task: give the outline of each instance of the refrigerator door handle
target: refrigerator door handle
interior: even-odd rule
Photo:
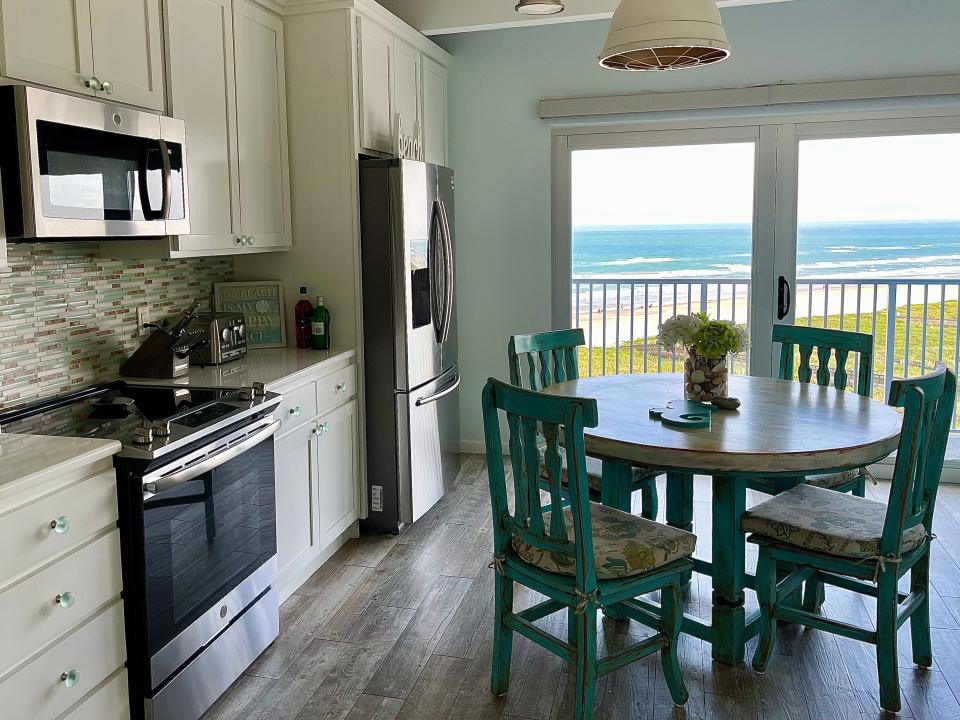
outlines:
[[[454,379],[453,383],[438,392],[428,396],[420,397],[415,401],[415,405],[419,407],[433,403],[454,392],[460,386],[461,378],[458,373]]]
[[[444,267],[445,301],[443,329],[441,342],[446,342],[449,337],[452,322],[455,297],[454,288],[454,262],[452,236],[445,204],[439,200],[441,236],[444,242]]]
[[[432,320],[436,342],[442,345],[443,339],[444,306],[441,300],[441,283],[445,275],[445,251],[441,234],[441,215],[442,203],[437,199],[433,204],[428,243],[428,261],[430,265],[430,303]]]

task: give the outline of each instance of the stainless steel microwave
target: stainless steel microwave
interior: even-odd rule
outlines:
[[[185,124],[178,119],[44,90],[17,85],[0,87],[0,172],[3,178],[3,208],[8,239],[54,240],[80,238],[142,237],[190,234],[186,169]]]

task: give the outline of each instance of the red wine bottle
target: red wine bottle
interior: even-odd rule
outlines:
[[[300,287],[300,298],[296,305],[294,310],[295,316],[296,340],[297,348],[306,349],[311,347],[311,324],[314,308],[307,296],[307,287]]]

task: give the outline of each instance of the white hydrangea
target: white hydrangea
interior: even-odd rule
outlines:
[[[659,341],[669,348],[677,345],[690,346],[693,341],[693,334],[703,325],[703,319],[697,315],[678,315],[667,320],[659,325]]]

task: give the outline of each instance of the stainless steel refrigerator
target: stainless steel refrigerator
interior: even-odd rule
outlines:
[[[459,405],[454,260],[454,173],[448,168],[407,160],[361,159],[360,168],[361,248],[364,334],[368,516],[361,524],[367,531],[398,532],[402,524],[415,522],[443,496],[459,470]]]

